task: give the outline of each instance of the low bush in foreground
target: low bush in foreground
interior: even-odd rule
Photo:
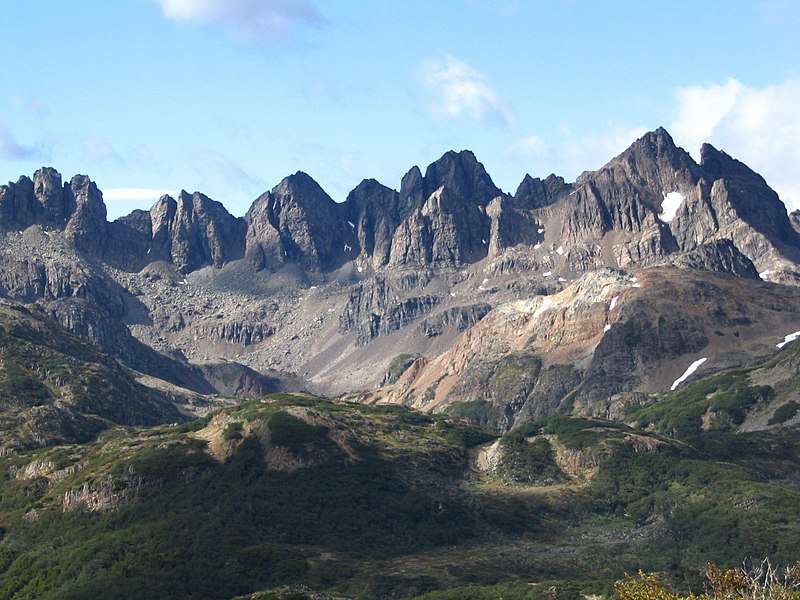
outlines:
[[[640,572],[635,577],[627,575],[625,580],[617,583],[615,588],[620,600],[800,600],[800,561],[782,571],[773,568],[768,560],[764,560],[761,564],[747,568],[722,569],[713,564],[709,564],[706,569],[707,587],[705,593],[682,596],[665,588],[655,575]]]

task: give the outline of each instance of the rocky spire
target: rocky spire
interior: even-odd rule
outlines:
[[[312,271],[323,271],[335,268],[359,255],[358,240],[354,231],[347,223],[336,204],[309,175],[299,172],[286,178],[271,191],[258,198],[245,217],[248,226],[246,253],[249,259],[259,268],[275,269],[285,263],[295,262]]]

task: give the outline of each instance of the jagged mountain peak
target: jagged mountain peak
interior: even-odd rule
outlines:
[[[285,263],[297,263],[314,271],[328,271],[359,258],[375,268],[410,266],[471,264],[517,247],[532,249],[543,242],[565,250],[563,269],[582,272],[602,264],[616,266],[652,264],[677,251],[689,251],[720,236],[720,229],[762,270],[771,270],[772,255],[749,232],[756,229],[785,254],[798,245],[797,236],[781,202],[760,177],[743,164],[710,146],[703,147],[701,164],[695,163],[662,126],[642,136],[599,170],[585,173],[572,185],[552,173],[543,180],[526,175],[513,195],[489,207],[489,202],[504,195],[471,150],[448,151],[422,171],[415,165],[404,175],[398,192],[370,178],[362,182],[338,205],[310,175],[299,170],[256,199],[243,220],[233,218],[221,204],[198,192],[181,191],[177,198],[162,197],[145,216],[139,213],[119,222],[110,241],[122,268],[137,269],[154,260],[167,260],[184,273],[209,265],[218,267],[241,256],[245,247],[258,268],[280,269]],[[95,185],[85,176],[74,177],[65,185],[56,170],[46,166],[29,179],[0,188],[0,226],[20,230],[37,223],[47,228],[64,230],[88,251],[105,237],[105,207]],[[557,214],[559,232],[545,224]],[[556,267],[556,261],[539,258],[535,262]],[[730,230],[739,221],[748,227]]]
[[[751,179],[763,185],[767,185],[763,177],[738,160],[732,157],[723,151],[719,150],[709,143],[705,143],[701,146],[700,153],[701,158],[700,165],[713,181],[721,178],[734,179]]]
[[[425,190],[428,196],[441,187],[449,188],[456,195],[470,199],[484,206],[492,199],[502,194],[501,190],[497,188],[483,166],[471,151],[463,150],[459,152],[448,151],[439,159],[428,166],[424,175]]]
[[[597,172],[590,172],[583,175],[576,181],[576,185],[597,178],[598,174],[607,171],[620,171],[615,177],[624,177],[636,183],[641,183],[653,190],[665,194],[673,191],[677,181],[685,186],[693,187],[700,176],[700,170],[697,164],[683,148],[678,147],[666,129],[660,127],[654,131],[649,132],[636,140],[624,151],[608,163]]]
[[[178,196],[178,204],[179,210],[191,211],[196,218],[224,219],[229,220],[234,218],[227,210],[221,202],[210,198],[201,192],[196,191],[190,194],[186,190],[182,190]]]
[[[274,197],[282,202],[295,202],[306,205],[310,203],[319,202],[334,204],[334,202],[331,198],[318,183],[309,175],[301,170],[284,178],[280,183],[271,190],[271,193]]]
[[[283,179],[277,186],[257,199],[244,217],[247,224],[246,241],[246,256],[259,269],[277,270],[287,263],[299,263],[304,269],[315,272],[334,269],[359,255],[358,243],[355,233],[347,224],[343,214],[343,205],[337,205],[314,179],[301,170]]]
[[[514,195],[514,200],[519,206],[533,209],[542,208],[555,202],[561,197],[568,193],[571,186],[565,183],[565,181],[562,177],[551,174],[544,179],[536,178],[526,174],[522,181],[519,185]]]

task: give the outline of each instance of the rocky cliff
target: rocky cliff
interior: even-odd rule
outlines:
[[[270,192],[258,198],[245,217],[248,226],[246,248],[247,258],[259,269],[275,270],[287,263],[297,263],[303,268],[310,271],[324,271],[336,268],[358,256],[360,250],[356,234],[342,216],[340,208],[311,177],[304,173],[299,172],[284,180]]]

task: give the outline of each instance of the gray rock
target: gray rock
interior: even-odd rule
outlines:
[[[349,226],[356,231],[362,256],[371,262],[376,269],[388,263],[391,251],[392,237],[402,219],[399,193],[371,179],[362,181],[348,196],[343,208]]]
[[[84,175],[75,175],[64,189],[64,204],[68,207],[74,207],[64,227],[64,235],[66,239],[72,242],[77,249],[88,253],[100,255],[104,252],[108,237],[108,228],[106,208],[101,194],[94,182]]]
[[[502,193],[494,184],[484,168],[468,150],[459,153],[449,152],[428,167],[423,178],[416,166],[403,178],[400,195],[401,210],[408,214],[393,235],[389,262],[390,266],[419,266],[426,265],[455,266],[478,261],[487,255],[491,221],[486,214],[486,207],[491,200]]]
[[[246,245],[246,256],[257,268],[275,270],[286,263],[297,263],[307,270],[316,272],[332,270],[357,257],[360,251],[355,231],[348,224],[338,206],[311,177],[304,173],[298,172],[284,180],[271,191],[258,198],[245,217],[248,227]]]
[[[191,195],[182,190],[177,200],[165,195],[150,210],[151,238],[149,261],[164,260],[173,264],[180,273],[188,273],[206,266],[220,267],[225,263],[242,258],[244,254],[245,222],[230,215],[222,204],[198,192]]]
[[[408,325],[418,318],[430,312],[438,303],[438,299],[430,295],[400,298],[397,292],[385,278],[376,277],[358,285],[349,295],[345,308],[339,318],[339,332],[343,334],[353,331],[357,333],[356,344],[364,345],[376,337],[388,335]]]
[[[668,258],[667,264],[681,268],[702,269],[722,273],[728,273],[742,278],[759,279],[758,271],[750,260],[729,240],[723,239],[704,244],[691,251],[684,253],[677,253]]]

